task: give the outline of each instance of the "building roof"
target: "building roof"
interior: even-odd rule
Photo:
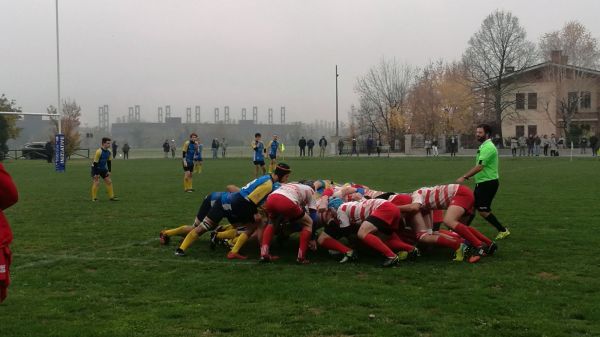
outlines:
[[[549,61],[544,62],[524,68],[518,71],[506,74],[502,77],[505,79],[508,79],[517,75],[521,75],[528,72],[536,70],[541,69],[548,66],[553,66],[563,68],[570,70],[578,71],[586,73],[597,76],[600,76],[600,71],[593,69],[587,68],[571,65],[567,65],[556,63]]]

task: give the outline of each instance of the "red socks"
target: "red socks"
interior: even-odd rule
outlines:
[[[474,247],[479,248],[482,246],[482,242],[469,230],[469,227],[459,223],[459,224],[455,226],[454,231],[455,231],[461,236],[472,244]]]
[[[401,240],[399,236],[395,233],[393,233],[391,237],[385,243],[386,245],[392,249],[397,250],[403,250],[409,252],[413,251],[415,247]]]
[[[476,229],[472,227],[468,226],[467,228],[471,231],[471,233],[475,235],[479,240],[483,242],[489,247],[492,243],[492,241],[483,234]]]
[[[370,247],[376,250],[386,257],[391,258],[395,257],[396,255],[380,238],[372,234],[368,234],[361,240]]]
[[[311,231],[305,228],[300,232],[300,241],[299,245],[298,256],[297,255],[298,260],[304,260],[306,255],[307,246],[312,233]]]
[[[270,242],[271,242],[273,236],[274,228],[272,224],[268,224],[264,229],[262,236],[261,249],[261,256],[265,256],[269,255]]]
[[[345,254],[352,250],[340,242],[332,238],[327,238],[323,240],[323,242],[319,245],[322,247],[326,249],[333,250],[337,251],[343,254]]]
[[[460,241],[452,239],[447,238],[443,236],[438,236],[438,238],[436,242],[437,245],[450,248],[453,250],[457,250],[460,246]]]

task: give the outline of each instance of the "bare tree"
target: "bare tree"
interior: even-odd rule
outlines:
[[[533,64],[536,59],[535,45],[526,39],[526,30],[520,25],[519,19],[510,12],[497,10],[484,19],[480,29],[469,40],[468,47],[463,56],[462,60],[468,72],[469,79],[473,83],[479,94],[479,98],[485,109],[485,116],[501,136],[501,127],[502,121],[513,109],[507,109],[515,104],[514,95],[510,94],[516,89],[514,83],[507,76],[507,72],[521,70]]]
[[[355,90],[360,96],[360,106],[358,112],[362,119],[369,122],[378,134],[383,134],[389,145],[392,150],[395,146],[395,141],[403,131],[404,125],[402,115],[406,113],[407,109],[407,97],[416,72],[414,67],[406,64],[400,65],[395,59],[387,60],[385,58],[376,66],[371,68],[365,75],[358,78],[355,86]]]
[[[81,115],[81,107],[74,100],[72,101],[65,100],[62,105],[61,128],[62,133],[65,135],[65,151],[67,156],[72,155],[80,146],[80,135],[78,129],[80,123],[79,119]],[[56,107],[50,105],[47,109],[48,113],[54,114],[56,111]],[[52,120],[55,128],[55,132],[57,132],[58,126],[58,121],[53,118]]]
[[[540,39],[539,44],[539,50],[541,58],[545,60],[550,60],[552,51],[557,50],[561,50],[563,55],[568,56],[569,64],[581,67],[598,69],[600,66],[600,50],[598,44],[598,40],[592,36],[591,32],[583,25],[577,21],[570,21],[564,25],[562,29],[544,34]]]

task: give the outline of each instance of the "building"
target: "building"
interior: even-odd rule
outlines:
[[[555,135],[565,136],[566,126],[578,127],[585,135],[598,134],[600,130],[600,71],[569,65],[568,58],[559,51],[553,51],[550,61],[535,65],[516,72],[512,72],[509,66],[505,78],[510,88],[503,98],[503,103],[509,103],[502,122],[502,134],[504,138],[534,135]]]

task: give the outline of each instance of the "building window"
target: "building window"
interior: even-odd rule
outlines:
[[[579,101],[578,96],[578,92],[568,92],[568,110],[571,112],[576,112],[578,111]]]
[[[591,107],[591,92],[587,91],[589,92],[581,92],[581,101],[580,105],[582,109],[590,109]]]
[[[521,110],[525,109],[525,94],[523,93],[517,93],[516,96],[516,108],[517,110]]]
[[[524,126],[522,125],[517,125],[515,134],[517,138],[523,137],[524,135]]]
[[[528,134],[529,136],[533,136],[537,135],[537,125],[528,125]]]
[[[536,110],[537,108],[537,93],[528,93],[527,103],[528,109],[531,109]]]

